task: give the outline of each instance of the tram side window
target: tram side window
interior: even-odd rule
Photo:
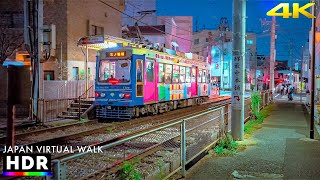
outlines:
[[[192,68],[192,80],[191,78],[192,81],[190,82],[196,82],[196,68]]]
[[[202,83],[206,83],[206,77],[207,79],[206,73],[206,72],[207,71],[203,70]]]
[[[181,83],[185,83],[185,75],[186,77],[185,67],[180,67],[180,81]]]
[[[211,79],[210,75],[210,71],[208,71],[207,74],[207,83],[210,83],[210,77]]]
[[[189,83],[191,82],[191,73],[190,75],[191,71],[190,73],[190,67],[186,67],[186,82]]]
[[[159,64],[159,80],[158,78],[159,83],[163,83],[164,81],[164,64],[160,63]]]
[[[201,83],[202,79],[202,70],[199,70],[198,73],[198,83]]]
[[[173,78],[172,79],[173,83],[179,83],[179,77],[180,71],[179,73],[180,69],[179,71],[179,66],[173,65]]]
[[[146,69],[147,75],[147,82],[154,82],[154,63],[151,61],[147,61],[146,64],[147,62],[146,66],[147,64],[146,68],[148,69]]]
[[[165,69],[165,82],[166,84],[170,84],[172,81],[172,65],[170,65],[166,64]]]
[[[143,78],[143,60],[137,60],[136,63],[136,68],[137,78],[137,82],[142,82]]]

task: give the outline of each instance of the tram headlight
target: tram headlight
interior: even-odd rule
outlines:
[[[124,94],[122,93],[120,93],[119,96],[120,98],[124,98]]]
[[[101,95],[99,95],[103,98],[106,97],[106,93],[101,93]]]

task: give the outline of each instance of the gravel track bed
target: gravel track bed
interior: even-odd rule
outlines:
[[[179,138],[175,138],[174,143],[171,139],[174,137],[179,137],[180,133],[180,125],[174,127],[170,127],[144,136],[141,138],[134,139],[124,144],[115,147],[110,149],[104,150],[104,153],[85,155],[80,158],[73,160],[68,161],[67,174],[68,178],[75,179],[89,175],[102,169],[110,168],[119,163],[125,159],[135,154],[142,153],[148,148],[160,144],[164,144],[165,147],[159,146],[159,150],[156,150],[152,155],[148,155],[148,161],[152,161],[152,159],[156,159],[160,156],[161,158],[165,156],[164,160],[171,160],[180,156],[171,152],[178,152],[180,151],[179,142]],[[191,131],[192,133],[187,138],[187,147],[195,146],[201,141],[207,142],[208,139],[212,139],[217,137],[211,138],[213,133],[206,126],[201,126],[201,129],[197,128]],[[218,126],[219,119],[213,120],[215,117],[219,116],[220,112],[215,112],[207,115],[204,115],[196,119],[191,120],[187,122],[189,129],[193,128],[209,120],[212,120],[212,123],[216,126]],[[145,178],[154,175],[154,173],[158,168],[156,163],[149,163],[141,161],[138,168]],[[112,177],[117,179],[117,175],[113,174],[106,174],[107,179]],[[79,167],[81,169],[79,172]],[[166,156],[163,154],[167,154]]]
[[[60,130],[53,132],[48,132],[40,133],[36,135],[27,136],[22,139],[16,140],[16,145],[23,145],[30,144],[46,140],[50,137],[50,139],[61,137],[80,132],[92,130],[104,127],[109,127],[105,125],[107,124],[101,124],[98,123],[90,125],[86,125],[72,126],[72,127],[61,130]]]
[[[46,140],[47,138],[42,137],[59,137],[76,132],[97,128],[106,126],[106,133],[102,133],[84,137],[78,140],[72,140],[64,146],[83,146],[105,141],[121,136],[125,134],[129,134],[137,131],[145,129],[164,122],[169,121],[167,117],[171,117],[170,120],[175,118],[182,117],[183,115],[195,113],[210,107],[212,107],[212,104],[204,104],[206,105],[197,106],[181,109],[158,115],[141,118],[130,121],[121,122],[113,123],[106,123],[94,125],[96,127],[74,127],[70,128],[67,132],[58,131],[54,133],[47,133],[44,135],[40,134],[31,138],[37,142],[41,139]],[[88,168],[90,171],[86,171],[83,169],[80,171],[87,172],[87,174],[95,172],[105,167],[106,162],[110,163],[115,161],[110,160],[106,160],[102,163],[98,162],[101,158],[91,154],[94,158],[85,162],[93,162],[89,164],[93,165],[97,164],[97,168]],[[166,132],[162,131],[157,132],[160,134],[172,134],[174,131],[179,132],[180,130],[167,128]],[[131,125],[133,126],[138,123],[142,123],[141,125],[131,128],[127,127]],[[161,137],[157,139],[154,138],[152,142],[156,142],[162,139]],[[187,138],[188,143],[190,140],[194,142],[197,141],[191,136],[189,141]],[[198,120],[198,124],[204,121],[202,117],[202,119]],[[187,124],[187,130],[189,126],[192,127],[191,123]],[[122,126],[124,123],[128,123],[130,125]],[[123,157],[123,153],[122,156],[116,156],[115,154],[114,160],[117,157]],[[107,151],[103,151],[110,155],[111,152]],[[54,159],[57,155],[53,154],[52,158]],[[82,177],[83,173],[79,173],[81,175],[76,177]],[[27,143],[22,141],[21,144]],[[122,129],[126,129],[125,131],[121,131]],[[148,140],[153,139],[151,138],[147,138]],[[131,152],[127,151],[126,154]],[[148,121],[149,119],[154,121]],[[150,123],[144,124],[146,122]],[[29,143],[31,141],[26,141]],[[177,136],[179,133],[176,133]],[[149,142],[148,141],[143,142]]]
[[[181,116],[197,112],[203,110],[212,106],[212,104],[203,104],[205,105],[195,106],[179,109],[158,115],[150,116],[134,119],[130,121],[119,122],[94,124],[74,126],[65,129],[52,132],[47,132],[41,133],[34,135],[26,136],[21,139],[16,139],[16,145],[23,145],[30,144],[43,141],[50,139],[66,136],[76,133],[106,127],[106,131],[109,131],[111,137],[115,137],[117,135],[112,135],[112,133],[117,132],[121,134],[130,133],[141,130],[150,126],[162,123],[172,119],[181,117]],[[95,142],[99,141],[94,138],[93,141]],[[83,140],[79,137],[79,141]],[[128,129],[133,129],[127,132]],[[139,125],[134,128],[137,124]],[[124,132],[119,132],[123,130]],[[145,127],[142,126],[145,125]]]
[[[91,144],[108,140],[118,137],[125,134],[128,134],[151,127],[158,124],[168,121],[168,117],[170,117],[170,120],[181,117],[187,114],[191,114],[212,107],[212,104],[204,104],[206,105],[195,106],[177,110],[158,115],[145,117],[123,122],[98,124],[96,125],[84,127],[73,127],[65,131],[58,131],[54,133],[47,132],[49,133],[40,134],[36,136],[28,137],[32,140],[25,141],[21,140],[16,143],[19,144],[28,144],[33,142],[37,142],[48,139],[47,137],[53,138],[55,137],[59,137],[77,132],[89,130],[102,127],[106,127],[106,133],[102,133],[84,137],[78,140],[72,140],[65,145],[71,146],[75,146],[79,145],[84,146],[84,144],[90,145]],[[114,154],[114,159],[107,159],[103,160],[103,154],[108,154],[108,156],[115,151],[103,151],[107,153],[99,154],[94,154],[86,155],[84,161],[86,162],[81,164],[88,164],[93,165],[89,168],[82,168],[81,172],[76,172],[75,177],[83,177],[84,173],[87,175],[103,168],[106,168],[106,164],[113,162],[116,158],[123,157],[123,153],[117,152],[119,154]],[[171,130],[168,129],[166,132],[159,132],[159,135],[171,134],[175,131],[179,132],[181,130],[173,129]],[[132,149],[130,150],[126,150],[126,154],[130,153],[132,154],[137,153],[138,150]],[[74,168],[79,166],[79,162],[78,165],[68,167],[70,172]],[[161,137],[157,139],[153,139],[154,143],[161,140]],[[140,123],[142,124],[135,127],[129,128],[130,125],[134,126]],[[196,142],[195,138],[190,137],[191,141]],[[151,142],[147,140],[142,142]],[[126,129],[125,132],[121,130]],[[77,161],[81,161],[78,158]],[[147,139],[151,139],[153,138],[147,138]],[[201,120],[198,122],[202,122]]]

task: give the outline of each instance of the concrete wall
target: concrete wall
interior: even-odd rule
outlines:
[[[166,25],[166,32],[178,36],[176,37],[169,35],[167,35],[167,43],[170,48],[171,48],[171,43],[172,41],[176,42],[179,46],[178,51],[183,52],[189,52],[191,51],[192,37],[192,16],[158,16],[157,18],[158,24],[162,24]]]

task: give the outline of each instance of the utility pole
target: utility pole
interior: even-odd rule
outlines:
[[[43,0],[24,0],[24,36],[25,46],[30,55],[31,59],[32,75],[32,113],[32,120],[35,116],[38,121],[38,103],[40,84],[40,60],[42,56],[42,51],[43,33],[42,35],[43,27]]]
[[[288,63],[290,68],[290,72],[289,81],[292,86],[293,84],[293,73],[292,68],[293,62],[292,55],[293,57],[292,53],[293,55],[293,50],[292,50],[293,48],[292,39],[290,39],[289,48],[289,62],[291,63]]]
[[[301,55],[302,59],[301,57],[301,62],[300,75],[301,73],[300,82],[300,103],[302,103],[302,93],[303,83],[302,85],[303,81],[303,70],[302,65],[303,67],[303,60],[304,58],[303,53],[304,55],[303,45],[301,48]]]
[[[196,17],[196,32],[198,32],[198,17]]]
[[[62,51],[63,45],[62,47],[62,42],[60,42],[60,80],[63,80],[63,64],[62,55]]]
[[[88,91],[89,85],[88,78],[89,80],[88,75],[88,60],[89,56],[88,52],[89,53],[88,49],[88,45],[86,43],[86,50],[85,65],[85,89],[86,98],[88,98],[88,93],[86,93]]]
[[[315,108],[314,104],[314,100],[315,94],[314,96],[315,90],[314,92],[315,86],[315,44],[316,26],[316,18],[313,18],[312,21],[312,43],[311,68],[311,85],[310,89],[311,101],[311,107],[310,124],[310,139],[314,139],[314,120],[315,112],[314,108]],[[316,8],[317,4],[316,3],[313,7],[312,5],[312,14],[317,17],[316,12]]]
[[[43,98],[44,96],[44,92],[43,94],[44,89],[43,84],[44,77],[43,74],[41,61],[43,50],[43,10],[43,0],[37,0],[37,40],[37,47],[38,51],[37,58],[37,65],[38,71],[37,75],[38,85],[38,98]],[[38,111],[37,110],[36,113],[38,119],[39,117]],[[37,107],[39,106],[38,101],[37,99]],[[41,92],[40,90],[41,88]]]
[[[274,92],[274,71],[275,55],[275,35],[276,19],[274,15],[272,18],[271,34],[271,38],[270,53],[270,88],[273,96]]]
[[[254,61],[255,59],[255,73],[254,71],[255,75],[254,78],[255,76],[255,85],[254,90],[257,91],[258,91],[258,84],[257,69],[257,60],[258,62],[257,52],[255,52]]]
[[[221,44],[220,55],[221,65],[222,73],[221,82],[221,87],[223,92],[224,90],[224,32],[220,32],[220,39],[219,37]]]
[[[231,122],[231,131],[233,139],[238,140],[244,140],[244,82],[245,60],[245,47],[246,25],[246,0],[233,0],[233,58],[232,67],[233,65],[232,71],[233,75],[232,80],[232,104],[231,109],[232,107]]]

